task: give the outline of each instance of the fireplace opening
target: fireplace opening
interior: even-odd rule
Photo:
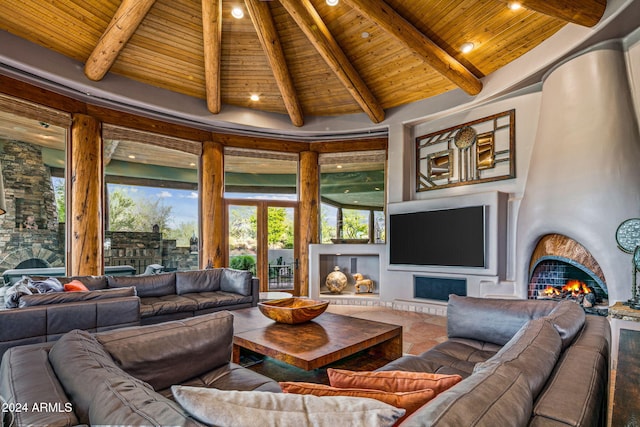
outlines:
[[[16,269],[22,269],[43,268],[47,268],[51,266],[45,261],[41,259],[36,258],[32,258],[23,261],[18,264],[15,268]]]
[[[547,235],[540,240],[533,254],[530,266],[528,293],[528,299],[572,300],[581,305],[588,314],[608,315],[608,290],[601,270],[598,264],[588,251],[581,245],[573,240],[561,235]]]

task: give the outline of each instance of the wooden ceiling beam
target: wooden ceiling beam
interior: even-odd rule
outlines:
[[[607,5],[607,0],[519,0],[522,7],[553,17],[569,22],[588,27],[592,27],[598,23],[602,17]]]
[[[220,80],[222,25],[222,0],[202,0],[203,41],[204,49],[205,84],[207,108],[212,114],[218,114],[221,109],[221,89]]]
[[[374,123],[378,123],[384,120],[385,114],[383,109],[336,41],[309,0],[280,0],[280,2],[304,33],[311,43],[358,104]]]
[[[304,124],[304,120],[302,110],[285,58],[281,43],[270,11],[269,6],[266,2],[258,0],[245,0],[245,4],[257,33],[272,70],[287,111],[293,124],[299,127]]]
[[[97,44],[86,62],[84,69],[84,73],[90,80],[97,81],[101,80],[106,74],[115,62],[119,54],[128,42],[155,2],[155,0],[123,0]]]
[[[441,48],[388,5],[382,0],[344,0],[344,3],[355,9],[379,26],[420,57],[430,66],[446,78],[470,95],[477,95],[482,89],[482,82],[463,65]]]

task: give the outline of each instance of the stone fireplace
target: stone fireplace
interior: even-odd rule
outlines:
[[[43,162],[41,146],[15,141],[0,140],[0,160],[4,183],[7,214],[0,216],[0,272],[8,269],[27,268],[31,266],[46,267],[64,267],[64,224],[59,222],[50,168]]]
[[[543,269],[551,261],[576,268],[590,277],[594,291],[607,296],[610,303],[627,300],[631,293],[630,255],[618,249],[615,238],[617,227],[623,220],[640,216],[640,167],[640,139],[623,50],[618,41],[601,45],[570,60],[550,72],[543,83],[539,121],[524,193],[518,209],[516,240],[516,267],[517,293],[522,298],[528,298],[539,289],[532,289],[530,282],[536,268]],[[547,273],[547,277],[558,277],[560,272]],[[582,254],[575,258],[576,251]]]

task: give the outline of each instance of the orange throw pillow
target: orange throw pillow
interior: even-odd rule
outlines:
[[[83,284],[83,283],[78,280],[72,280],[72,281],[64,285],[64,291],[67,292],[88,291],[90,290]]]
[[[339,396],[362,397],[375,399],[399,408],[405,409],[406,413],[404,418],[414,412],[426,403],[435,397],[436,393],[430,389],[408,392],[387,392],[378,390],[347,388],[338,388],[320,384],[300,382],[279,382],[280,386],[285,393],[305,394],[309,394],[317,396]]]
[[[362,371],[362,372],[338,369],[328,368],[327,372],[329,380],[331,386],[339,388],[349,388],[383,390],[390,392],[408,392],[427,389],[433,389],[437,395],[463,380],[460,375],[451,375],[401,371]]]

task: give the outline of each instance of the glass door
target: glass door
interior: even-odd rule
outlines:
[[[232,268],[249,270],[260,279],[260,292],[288,292],[294,295],[299,295],[299,285],[297,275],[298,258],[296,240],[297,210],[297,203],[284,201],[227,200],[227,227],[228,265]]]

